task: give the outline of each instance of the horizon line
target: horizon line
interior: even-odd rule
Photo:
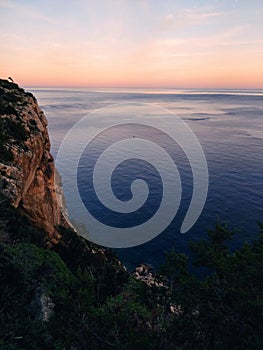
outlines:
[[[160,86],[162,87],[152,86],[99,86],[77,85],[44,85],[22,84],[18,84],[23,87],[26,88],[67,88],[100,89],[122,89],[149,90],[227,90],[241,90],[239,91],[246,90],[263,90],[263,86],[261,87],[168,87]]]

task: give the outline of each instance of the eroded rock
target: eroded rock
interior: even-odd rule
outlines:
[[[55,243],[60,237],[56,229],[59,225],[70,226],[63,214],[67,214],[64,208],[63,192],[55,183],[55,169],[53,157],[50,153],[50,142],[47,127],[47,120],[44,114],[39,107],[36,99],[15,84],[7,84],[5,80],[0,80],[1,88],[8,96],[12,95],[15,102],[6,102],[3,92],[0,97],[1,106],[0,115],[0,194],[6,198],[13,207],[18,208],[23,215],[26,215],[35,226],[46,232],[51,240]]]

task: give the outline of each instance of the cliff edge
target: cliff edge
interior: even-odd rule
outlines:
[[[50,141],[47,129],[47,120],[44,114],[41,110],[34,96],[30,93],[26,92],[16,84],[8,80],[0,80],[0,193],[11,205],[19,210],[20,214],[25,215],[38,228],[46,232],[49,237],[51,242],[56,243],[60,237],[57,227],[61,225],[68,228],[69,224],[62,213],[63,209],[62,191],[55,183],[55,167],[53,158],[50,152]]]

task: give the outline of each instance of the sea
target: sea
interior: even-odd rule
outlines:
[[[193,178],[189,162],[181,157],[177,158],[177,165],[182,181],[182,196],[180,206],[175,217],[165,229],[153,239],[133,247],[112,248],[130,271],[141,263],[146,263],[156,269],[163,263],[166,252],[172,249],[176,251],[185,253],[190,256],[189,241],[196,241],[207,238],[207,232],[215,227],[216,222],[226,223],[230,229],[236,231],[232,240],[228,244],[232,251],[241,247],[244,242],[250,242],[258,236],[257,220],[263,222],[263,90],[209,90],[147,89],[47,88],[30,87],[26,89],[32,92],[36,97],[48,121],[48,128],[51,140],[51,151],[55,160],[64,138],[77,122],[94,112],[112,105],[125,104],[145,104],[164,108],[182,120],[188,125],[199,141],[206,159],[209,174],[207,198],[200,216],[187,233],[180,233],[180,227],[190,202],[193,191]],[[147,165],[143,172],[144,165],[131,158],[130,165],[127,159],[124,169],[118,168],[119,172],[123,172],[122,176],[118,175],[114,190],[115,195],[124,201],[129,199],[130,188],[127,188],[127,198],[123,189],[130,186],[132,180],[130,175],[140,178],[146,172],[151,184],[150,188],[156,195],[150,199],[160,198],[160,193],[157,187],[163,184],[156,180],[156,174],[151,175],[151,169]],[[119,223],[119,227],[135,226],[134,220],[140,223],[143,218],[150,219],[151,210],[141,217],[139,212],[130,219],[126,215],[123,222]],[[114,216],[112,212],[98,208],[102,221],[109,223]],[[79,181],[85,183],[85,172],[79,172]],[[88,190],[80,195],[83,201],[90,195]],[[66,201],[72,200],[66,194]],[[67,166],[67,156],[65,156],[65,166]],[[149,201],[150,207],[154,207],[153,203]],[[58,167],[58,171],[66,171]],[[158,204],[154,210],[158,211]]]

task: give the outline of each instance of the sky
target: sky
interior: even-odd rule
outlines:
[[[103,87],[162,88],[263,88],[263,0],[257,0],[74,0],[19,0],[0,0],[0,77],[5,78],[10,76],[22,86],[66,86]]]

